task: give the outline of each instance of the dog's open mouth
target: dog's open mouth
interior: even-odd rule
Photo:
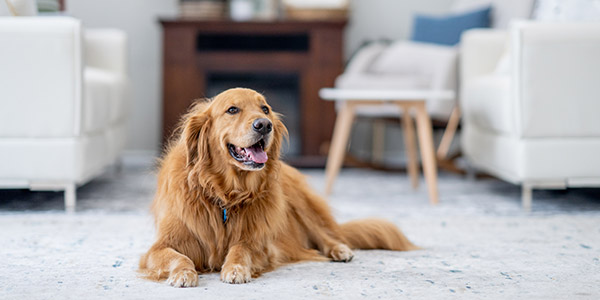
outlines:
[[[262,168],[268,159],[267,153],[264,151],[265,143],[264,139],[260,139],[258,142],[249,147],[240,147],[232,144],[228,144],[228,147],[230,154],[234,159],[243,164],[249,166],[253,168]]]

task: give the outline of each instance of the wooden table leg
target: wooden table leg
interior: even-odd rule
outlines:
[[[443,160],[447,158],[448,151],[456,133],[459,123],[461,114],[457,103],[451,113],[441,141],[437,151],[437,157],[439,160]]]
[[[336,119],[332,141],[328,155],[326,167],[326,179],[325,194],[330,195],[332,190],[333,184],[337,176],[342,165],[351,130],[354,117],[355,106],[352,103],[345,102]]]
[[[407,168],[411,181],[411,184],[414,189],[418,188],[419,182],[418,158],[417,156],[417,146],[415,140],[415,130],[412,118],[410,114],[410,105],[400,105],[403,111],[402,121],[403,129],[403,134],[406,147],[407,157],[408,161]]]
[[[416,120],[417,118],[417,124],[418,136],[424,173],[427,185],[431,204],[438,204],[437,173],[437,167],[434,147],[432,130],[430,117],[426,110],[425,103],[424,101],[414,105],[417,112]]]

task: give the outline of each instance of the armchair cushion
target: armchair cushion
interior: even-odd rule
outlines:
[[[460,36],[463,31],[474,28],[486,28],[490,26],[490,16],[491,7],[484,8],[459,14],[455,14],[447,16],[437,17],[432,16],[416,15],[414,20],[412,36],[413,41],[439,44],[444,45],[456,45],[460,40]]]
[[[463,119],[491,133],[502,134],[509,134],[514,133],[514,129],[515,117],[513,112],[512,101],[510,101],[510,75],[503,75],[494,74],[492,75],[482,76],[471,80],[465,84],[465,92],[461,99],[463,110]]]
[[[125,77],[119,74],[91,67],[86,67],[84,71],[83,117],[82,120],[84,133],[92,133],[106,130],[110,126],[116,124],[124,119],[126,111],[126,102],[125,92],[126,82]]]
[[[127,38],[126,33],[120,30],[107,28],[105,29],[85,29],[84,34],[84,55],[86,66],[102,69],[121,74],[127,74],[127,55],[126,51]]]
[[[473,29],[465,32],[462,36],[460,48],[460,71],[461,93],[464,94],[464,84],[473,78],[485,75],[489,75],[499,68],[499,62],[504,54],[507,53],[507,43],[509,39],[507,32],[502,30],[482,29]]]
[[[384,74],[388,74],[431,77],[435,73],[439,71],[442,66],[454,61],[457,54],[456,48],[447,46],[405,41],[399,41],[394,43],[381,52],[381,54],[375,59],[367,71],[371,73]]]

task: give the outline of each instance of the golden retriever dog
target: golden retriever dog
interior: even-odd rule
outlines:
[[[340,224],[336,223],[326,202],[312,191],[300,172],[279,160],[281,143],[288,133],[279,116],[273,112],[262,95],[250,89],[236,88],[223,92],[210,101],[196,103],[184,117],[177,134],[168,147],[160,165],[157,192],[152,207],[157,229],[157,240],[140,260],[140,271],[146,278],[157,280],[167,279],[168,284],[177,287],[198,286],[198,272],[220,272],[220,279],[227,283],[244,283],[281,265],[306,260],[348,262],[353,258],[352,248],[367,249],[410,250],[417,249],[391,222],[370,219]]]

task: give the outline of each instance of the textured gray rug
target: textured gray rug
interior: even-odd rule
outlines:
[[[471,181],[449,174],[442,174],[440,181],[440,205],[433,207],[428,204],[424,185],[417,192],[411,189],[405,174],[376,172],[367,170],[343,170],[330,200],[339,221],[371,216],[387,218],[399,225],[411,240],[426,249],[412,252],[358,251],[351,263],[302,263],[286,266],[243,285],[230,285],[219,282],[218,274],[201,274],[199,288],[175,289],[164,283],[149,282],[137,277],[136,271],[138,258],[152,243],[154,232],[152,221],[146,212],[156,184],[149,167],[128,167],[118,174],[110,173],[79,189],[78,213],[71,215],[63,214],[61,194],[20,191],[0,191],[0,299],[83,299],[98,298],[121,299],[203,298],[286,299],[323,298],[358,299],[439,298],[460,297],[509,299],[518,298],[570,299],[575,298],[599,299],[600,292],[600,189],[534,192],[534,212],[530,214],[520,211],[519,188],[493,179]],[[323,171],[305,171],[316,190],[322,190]]]

